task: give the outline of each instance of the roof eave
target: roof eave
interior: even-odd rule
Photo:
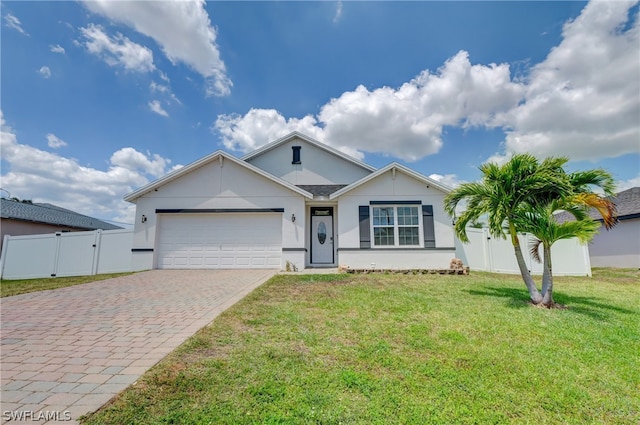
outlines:
[[[335,199],[352,190],[366,183],[391,170],[396,169],[410,176],[411,177],[437,189],[445,193],[449,193],[452,189],[430,178],[412,170],[396,162],[393,162],[371,174],[366,176],[342,189],[335,192],[330,195],[331,200]]]
[[[215,160],[219,157],[222,157],[233,162],[238,165],[256,173],[309,199],[314,199],[312,194],[289,183],[229,154],[220,150],[214,152],[177,170],[175,170],[160,178],[124,196],[124,200],[128,202],[135,203],[136,200],[148,193],[178,178],[183,175],[195,170]]]

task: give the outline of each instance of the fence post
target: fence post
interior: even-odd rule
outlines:
[[[481,232],[482,247],[484,270],[490,272],[493,272],[491,255],[490,249],[489,236],[488,229],[482,228]]]
[[[57,272],[59,260],[59,256],[61,245],[61,239],[62,233],[60,232],[55,232],[56,240],[55,248],[54,253],[53,269],[51,274],[50,277],[55,277],[57,276]]]
[[[5,262],[6,254],[9,243],[10,235],[5,235],[3,239],[2,250],[0,254],[0,277],[1,279],[4,275]]]
[[[93,259],[91,275],[96,275],[98,270],[99,264],[99,255],[101,246],[102,234],[101,229],[94,230],[95,233],[93,246],[94,252]]]
[[[588,243],[583,244],[585,245],[580,244],[580,245],[583,250],[584,260],[588,278],[589,277],[592,277],[592,272],[590,260],[590,256]]]

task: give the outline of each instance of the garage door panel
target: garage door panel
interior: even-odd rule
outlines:
[[[157,268],[280,268],[282,251],[282,214],[245,214],[200,214],[164,215],[160,216],[157,238]]]

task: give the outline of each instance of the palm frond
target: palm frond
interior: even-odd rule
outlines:
[[[541,240],[536,238],[530,242],[529,249],[530,254],[533,260],[534,259],[537,263],[542,263],[542,259],[540,257],[539,252],[539,248],[542,243],[542,241]]]
[[[589,188],[593,186],[600,188],[604,191],[605,196],[612,197],[615,193],[615,183],[611,174],[605,170],[600,168],[601,169],[595,169],[575,172],[570,174],[569,177],[575,191],[580,193],[593,191]]]
[[[608,230],[614,227],[618,221],[617,216],[617,210],[616,205],[612,201],[597,194],[590,192],[592,193],[580,193],[574,196],[575,202],[580,203],[589,207],[596,209],[603,219],[605,227]]]
[[[571,221],[560,224],[555,224],[552,228],[550,235],[549,242],[554,243],[560,240],[576,237],[583,243],[590,241],[595,236],[600,225],[600,222],[590,219],[585,220]]]

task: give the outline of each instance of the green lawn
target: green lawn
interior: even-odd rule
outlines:
[[[18,280],[0,280],[0,296],[5,297],[38,291],[54,289],[86,283],[96,281],[108,279],[132,273],[114,273],[112,274],[103,274],[91,276],[60,277],[50,278],[45,278]]]
[[[636,270],[616,271],[596,270],[594,278],[556,278],[556,301],[570,308],[551,310],[529,306],[526,290],[519,277],[474,272],[469,276],[429,275],[280,275],[263,285],[181,346],[106,407],[85,419],[84,424],[485,424],[514,423],[557,424],[638,424],[640,420],[640,273]]]

